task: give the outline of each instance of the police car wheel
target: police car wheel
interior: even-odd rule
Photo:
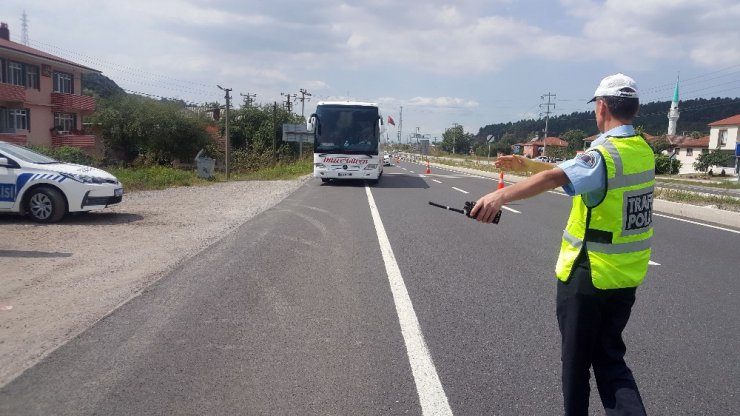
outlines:
[[[64,196],[56,189],[48,187],[40,187],[32,190],[28,197],[26,207],[28,213],[34,221],[49,223],[59,221],[64,215],[66,210]]]

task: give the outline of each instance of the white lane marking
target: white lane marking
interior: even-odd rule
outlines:
[[[419,174],[420,179],[421,178],[425,178],[427,176],[423,174]]]
[[[404,167],[402,167],[403,170],[408,170]]]
[[[416,173],[412,170],[408,171],[411,173]]]
[[[469,192],[458,188],[456,187],[452,187],[452,189],[456,190],[465,194],[469,194]]]
[[[506,206],[502,206],[501,208],[509,211],[512,212],[516,213],[521,214],[521,212],[514,209],[510,208]]]
[[[730,232],[740,234],[740,231],[721,227],[689,220],[684,219],[656,213],[654,211],[653,215],[666,218],[698,225],[716,229]]]
[[[410,298],[385,230],[369,186],[365,185],[365,188],[379,243],[395,304],[398,317],[418,395],[423,415],[452,415],[451,409],[423,335]]]
[[[651,260],[649,260],[649,265],[656,265],[660,266],[661,264],[658,263]]]
[[[442,184],[442,182],[438,180],[434,179],[430,179],[433,181],[437,183]]]

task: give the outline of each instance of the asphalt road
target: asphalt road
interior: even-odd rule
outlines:
[[[545,415],[561,414],[559,336],[554,311],[554,266],[571,199],[557,192],[549,193],[509,206],[498,225],[481,225],[459,214],[429,206],[428,201],[459,207],[496,187],[496,181],[435,169],[431,175],[422,175],[426,167],[407,163],[387,169],[379,184],[368,190],[363,182],[307,183],[287,200],[255,218],[192,259],[0,390],[0,414],[25,415],[237,414],[260,415],[374,415],[378,414]],[[629,362],[651,415],[738,414],[740,384],[740,283],[735,258],[740,241],[740,230],[714,228],[656,214],[653,261],[625,333]],[[592,395],[593,414],[603,414],[595,389]],[[383,225],[381,234],[373,217],[374,206]]]

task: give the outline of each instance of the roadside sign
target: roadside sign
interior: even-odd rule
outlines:
[[[289,124],[287,123],[282,125],[282,140],[286,142],[313,143],[314,139],[314,135],[312,132],[308,132],[305,124]]]
[[[419,141],[420,149],[420,153],[423,155],[428,155],[429,153],[429,140],[427,139],[423,139]]]
[[[495,141],[495,136],[491,135],[488,135],[487,138],[487,142],[490,143],[494,141]]]

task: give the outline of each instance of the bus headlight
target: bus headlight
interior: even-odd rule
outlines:
[[[376,170],[378,168],[378,164],[369,164],[363,169],[366,170]]]

